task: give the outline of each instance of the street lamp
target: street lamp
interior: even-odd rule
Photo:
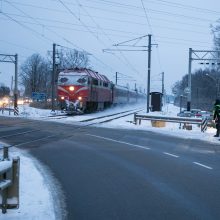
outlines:
[[[216,90],[216,98],[218,98],[219,94],[219,79],[216,79],[207,73],[205,75],[207,76],[215,82]]]

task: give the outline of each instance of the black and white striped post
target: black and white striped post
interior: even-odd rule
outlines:
[[[14,107],[14,115],[19,115],[19,110],[18,106],[16,107]]]
[[[18,115],[19,114],[18,103],[17,104],[18,100],[18,56],[19,55],[15,54],[15,80],[14,95],[14,115]]]

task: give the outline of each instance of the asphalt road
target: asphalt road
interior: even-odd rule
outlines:
[[[65,196],[68,215],[67,220],[87,220],[91,219],[98,220],[141,220],[174,219],[199,220],[220,219],[220,146],[196,140],[186,139],[181,139],[145,131],[109,129],[68,125],[50,122],[43,122],[20,119],[0,117],[0,140],[27,150],[44,164],[49,167],[56,179],[60,182]]]

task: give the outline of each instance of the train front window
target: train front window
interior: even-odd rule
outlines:
[[[63,76],[64,75],[58,77],[58,85],[87,85],[88,83],[88,76],[82,75],[67,75]]]

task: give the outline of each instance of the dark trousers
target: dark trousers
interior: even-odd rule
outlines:
[[[220,122],[217,122],[216,125],[216,131],[217,129],[216,134],[218,137],[220,134]]]

